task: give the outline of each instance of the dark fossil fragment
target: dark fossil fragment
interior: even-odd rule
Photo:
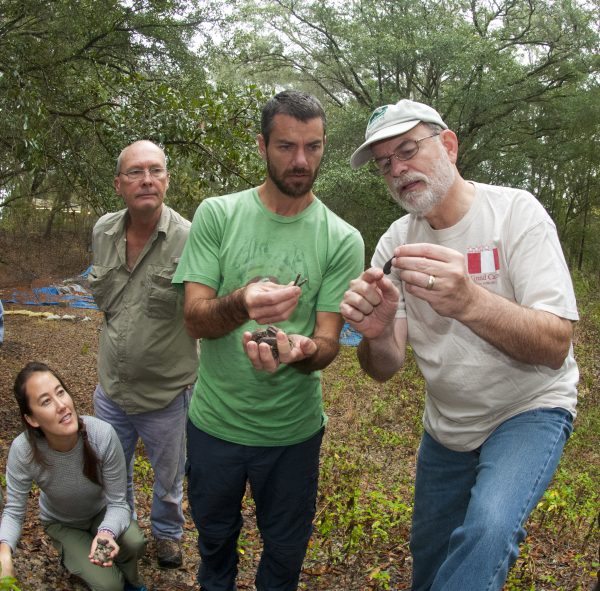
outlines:
[[[93,557],[93,559],[103,564],[111,560],[110,556],[114,548],[110,545],[108,540],[100,538],[98,539],[96,548]]]
[[[279,359],[279,354],[276,336],[280,329],[270,324],[265,330],[256,330],[252,332],[251,340],[256,342],[259,344],[264,342],[270,346],[274,359]],[[293,342],[288,338],[291,349],[293,346]]]

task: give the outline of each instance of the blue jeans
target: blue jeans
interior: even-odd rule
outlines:
[[[295,591],[312,529],[312,521],[315,515],[319,468],[319,454],[323,433],[323,429],[307,441],[294,445],[275,447],[246,446],[228,442],[211,436],[197,428],[188,420],[188,497],[192,516],[199,534],[198,541],[201,562],[198,573],[198,581],[202,591],[236,591],[237,557],[237,541],[242,525],[241,503],[249,480],[256,509],[257,524],[263,540],[263,551],[255,580],[257,591]]]
[[[524,524],[549,484],[556,469],[565,443],[572,430],[572,418],[569,412],[557,408],[532,410],[518,415],[502,423],[478,449],[470,452],[457,452],[446,448],[424,433],[418,455],[414,510],[410,546],[413,557],[412,591],[497,591],[501,590],[526,534]]]
[[[182,509],[183,491],[183,483],[185,472],[185,428],[191,390],[191,386],[184,389],[169,405],[162,409],[138,414],[127,414],[105,394],[100,385],[97,385],[94,395],[95,416],[113,425],[123,447],[127,468],[127,498],[135,520],[136,519],[133,483],[133,474],[135,447],[140,437],[154,472],[153,499],[150,519],[152,535],[157,538],[177,540],[181,539],[183,532],[184,517]]]

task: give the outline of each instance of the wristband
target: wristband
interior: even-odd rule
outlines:
[[[97,534],[104,533],[110,534],[113,539],[117,538],[116,537],[115,533],[111,530],[108,528],[104,527],[98,529]]]

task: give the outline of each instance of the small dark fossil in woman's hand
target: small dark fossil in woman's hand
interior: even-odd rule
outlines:
[[[110,556],[113,550],[113,548],[110,544],[108,540],[101,538],[97,540],[97,545],[93,557],[93,559],[101,563],[105,563],[111,560]]]

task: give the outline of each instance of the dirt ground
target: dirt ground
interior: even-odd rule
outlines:
[[[96,356],[101,314],[97,310],[67,308],[60,306],[31,306],[9,303],[5,305],[5,342],[0,348],[0,393],[3,402],[0,406],[0,475],[4,475],[7,453],[12,441],[23,429],[12,392],[12,385],[17,372],[28,362],[34,360],[41,361],[56,369],[66,382],[79,414],[93,414],[92,396],[96,383]],[[35,490],[31,494],[23,530],[15,558],[16,575],[22,591],[85,591],[87,586],[71,575],[60,565],[58,555],[43,531],[38,519],[37,494]],[[162,570],[157,567],[154,548],[151,539],[149,518],[151,498],[152,477],[151,473],[136,473],[136,506],[140,525],[150,541],[145,556],[141,561],[140,570],[149,591],[198,590],[195,579],[199,561],[196,544],[196,532],[185,500],[184,505],[186,520],[183,542],[184,564],[179,570]],[[316,565],[307,565],[301,577],[301,589],[315,591],[362,591],[367,588],[359,583],[339,584],[347,575],[351,581],[365,577],[360,568],[352,575],[335,571],[326,572]],[[237,586],[240,591],[254,590],[253,580],[260,552],[260,541],[256,534],[255,519],[251,505],[244,507],[245,552],[241,557]],[[54,284],[56,279],[47,278],[45,283]],[[48,319],[45,315],[57,316],[62,319]],[[76,503],[76,491],[72,493]],[[142,448],[139,455],[144,458]]]
[[[6,459],[11,442],[23,430],[12,390],[14,379],[19,370],[29,361],[41,361],[56,369],[66,382],[80,414],[93,414],[92,396],[97,380],[97,354],[98,334],[101,324],[101,313],[96,310],[51,305],[33,306],[20,303],[6,303],[15,293],[32,295],[34,288],[62,284],[66,278],[79,282],[78,275],[89,266],[90,256],[86,240],[75,237],[67,239],[56,238],[46,241],[34,235],[28,237],[9,235],[0,231],[0,295],[5,311],[5,338],[0,350],[0,471],[3,487]],[[89,588],[84,583],[68,573],[60,564],[58,555],[40,526],[37,505],[37,491],[33,490],[30,497],[27,514],[15,559],[16,574],[21,591],[83,591]],[[149,520],[151,501],[152,471],[145,469],[135,474],[136,506],[139,523],[149,541],[145,557],[141,561],[140,570],[149,591],[170,591],[198,589],[195,579],[199,561],[196,543],[196,532],[185,499],[184,510],[186,521],[183,542],[184,564],[179,570],[162,570],[157,567]],[[253,538],[241,560],[237,584],[240,591],[254,589],[253,581],[260,550],[260,540]],[[252,509],[244,507],[244,520],[250,531],[254,529],[255,519]],[[334,590],[337,585],[315,586],[303,584],[303,588]],[[143,447],[137,456],[144,458]],[[74,502],[77,493],[73,491]]]
[[[15,375],[30,360],[42,361],[57,369],[66,381],[80,414],[92,414],[92,395],[96,382],[96,356],[101,314],[95,310],[58,306],[31,306],[9,302],[5,307],[5,341],[0,350],[0,476],[4,474],[6,457],[11,441],[23,430],[11,389]],[[507,585],[504,591],[579,591],[591,589],[593,582],[591,566],[597,555],[597,531],[591,524],[583,523],[575,531],[548,529],[537,516],[530,524],[528,541],[514,570],[523,573],[523,584]],[[16,288],[58,284],[66,277],[74,277],[89,265],[89,255],[83,243],[75,248],[63,242],[49,246],[35,239],[24,245],[14,246],[0,231],[0,300]],[[390,552],[366,548],[362,554],[339,567],[327,567],[318,560],[304,566],[300,588],[306,591],[361,591],[380,589],[370,578],[372,564],[386,564],[394,575],[390,589],[397,591],[409,587],[410,559],[406,543],[407,531],[403,531],[390,542]],[[367,413],[369,396],[380,404],[385,398],[387,389],[394,392],[393,399],[405,427],[405,418],[420,416],[395,394],[407,385],[400,382],[383,387],[371,381],[366,387],[359,377],[348,378],[341,369],[351,356],[340,355],[325,378],[329,400],[334,406],[330,413],[329,440],[344,444],[346,431],[357,430],[357,418]],[[41,529],[37,516],[37,493],[34,489],[31,494],[27,515],[15,562],[20,587],[24,591],[83,591],[88,587],[70,575],[60,566],[57,554]],[[141,565],[141,571],[149,591],[197,590],[195,575],[199,561],[196,546],[196,532],[185,504],[186,526],[183,543],[184,563],[181,569],[170,571],[157,569],[154,549],[151,542]],[[260,551],[260,542],[255,533],[245,533],[237,587],[242,591],[254,589],[253,579]],[[152,480],[151,471],[136,473],[136,500],[140,525],[150,540],[149,513]],[[391,469],[395,462],[389,455],[381,460],[382,466],[376,477],[391,487],[402,479]],[[582,376],[582,384],[591,400],[597,401],[598,368],[599,364]],[[404,453],[401,460],[412,474],[416,444],[411,440],[405,444],[394,445],[392,453]],[[246,532],[255,532],[252,510],[245,507]],[[363,455],[373,454],[378,448],[369,441]],[[393,424],[393,433],[398,436],[403,429]],[[596,461],[597,454],[592,450],[589,461]],[[39,314],[52,314],[58,318],[52,320]],[[389,447],[378,451],[391,455]],[[373,561],[368,560],[370,550],[375,554]],[[336,387],[343,391],[336,399]],[[78,494],[73,490],[74,503]],[[582,418],[586,415],[582,405]]]
[[[98,311],[69,309],[51,306],[43,308],[13,304],[6,304],[5,342],[0,348],[0,390],[3,402],[0,406],[0,474],[4,473],[6,457],[11,441],[22,429],[11,387],[16,374],[25,363],[32,360],[42,361],[59,371],[67,382],[79,413],[93,414],[91,400],[96,381],[97,330],[101,319]],[[60,566],[57,554],[42,531],[37,518],[37,495],[32,493],[25,525],[15,560],[18,581],[24,591],[80,591],[88,588],[71,576]],[[184,541],[184,566],[175,572],[156,569],[154,550],[151,543],[141,566],[141,570],[149,589],[156,591],[194,589],[194,577],[198,562],[193,524],[188,516]],[[140,524],[150,540],[148,516],[149,494],[141,492],[137,495]],[[74,320],[50,320],[40,317],[12,314],[27,311],[35,313],[48,312],[61,316],[65,315],[74,316]],[[72,493],[76,503],[76,491]]]
[[[36,360],[44,362],[59,371],[69,387],[79,414],[93,414],[92,395],[97,381],[96,356],[101,315],[97,310],[58,306],[33,306],[6,302],[15,291],[30,293],[32,288],[61,284],[65,278],[75,278],[90,265],[89,233],[69,233],[47,239],[34,232],[26,236],[23,232],[13,233],[0,230],[0,294],[5,310],[5,339],[0,352],[0,475],[4,475],[6,458],[12,439],[23,430],[12,392],[12,385],[17,372],[29,361]],[[22,591],[82,591],[88,588],[60,566],[58,555],[41,529],[37,515],[37,493],[33,490],[15,562],[18,580]],[[175,571],[159,570],[157,566],[152,541],[140,566],[149,591],[194,590],[198,559],[194,527],[186,507],[186,530],[184,536],[184,563],[182,568]],[[151,541],[148,515],[151,498],[151,472],[145,480],[137,479],[136,501],[140,525]],[[51,314],[62,319],[50,320],[38,314]],[[242,580],[240,589],[248,588]],[[77,493],[73,491],[74,502]]]

